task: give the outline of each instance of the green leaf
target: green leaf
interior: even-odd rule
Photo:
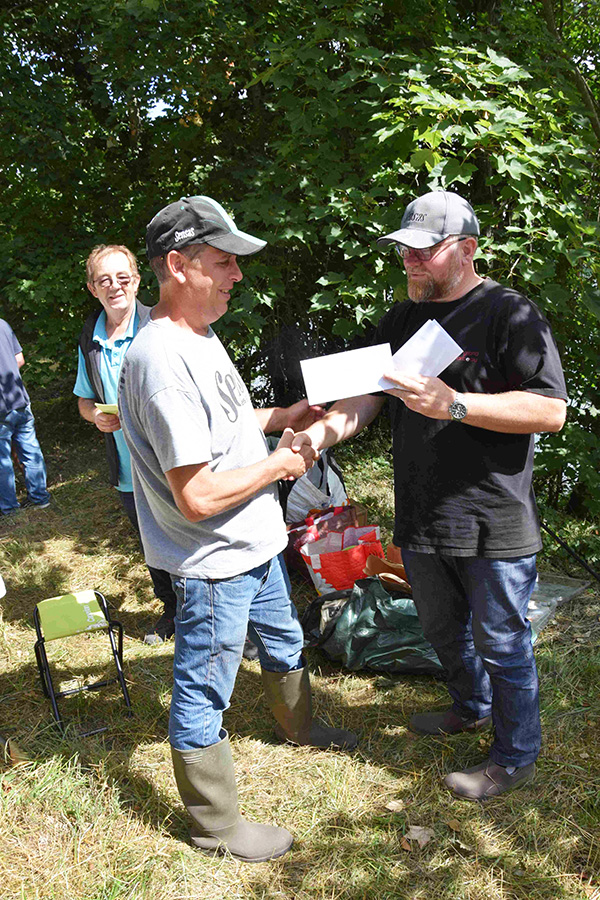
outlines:
[[[310,309],[316,311],[329,310],[335,307],[339,299],[337,294],[327,291],[314,294],[310,301]]]
[[[428,149],[421,149],[412,154],[410,158],[410,162],[414,169],[418,169],[424,166],[430,171],[441,159],[440,155]]]
[[[324,286],[331,284],[336,284],[341,282],[345,282],[347,279],[347,275],[334,272],[329,272],[317,280],[317,283]]]
[[[356,322],[345,319],[339,319],[334,323],[332,331],[336,335],[348,339],[355,333],[356,327]]]
[[[589,310],[600,320],[600,289],[596,288],[586,288],[582,294],[582,299]]]

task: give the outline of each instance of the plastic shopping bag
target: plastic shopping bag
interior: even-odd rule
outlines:
[[[296,571],[307,581],[312,580],[300,549],[304,544],[317,541],[325,537],[329,532],[342,532],[349,527],[359,527],[359,513],[353,504],[344,506],[334,507],[314,513],[301,522],[294,523],[288,526],[288,545],[284,553],[287,567]]]
[[[374,555],[384,559],[384,553],[381,543],[379,526],[367,526],[358,528],[354,527],[346,528],[342,533],[332,532],[322,539],[311,543],[305,543],[300,549],[314,584],[319,594],[351,588],[356,580],[363,577],[363,573],[368,557]]]

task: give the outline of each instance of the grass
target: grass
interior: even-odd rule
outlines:
[[[537,649],[543,712],[544,746],[536,782],[482,807],[455,801],[439,786],[442,773],[476,763],[486,752],[490,735],[462,736],[451,740],[414,738],[405,728],[411,712],[445,704],[444,684],[424,676],[386,677],[371,673],[347,673],[315,651],[309,656],[316,704],[321,717],[359,731],[361,747],[352,756],[281,746],[272,741],[272,723],[261,696],[258,663],[243,661],[226,724],[231,736],[242,810],[250,817],[287,826],[295,835],[294,851],[274,863],[251,866],[227,858],[209,859],[187,845],[187,818],[175,788],[166,734],[171,685],[172,644],[151,649],[140,638],[159,612],[135,538],[105,477],[103,444],[94,430],[77,419],[72,399],[56,397],[38,405],[38,433],[46,454],[54,502],[48,510],[31,510],[0,523],[0,570],[8,586],[0,621],[0,734],[12,739],[29,761],[18,766],[0,762],[0,900],[218,900],[284,900],[525,900],[600,899],[600,759],[598,755],[600,647],[600,597],[592,588],[566,607],[542,634]],[[64,739],[54,729],[49,704],[40,690],[34,658],[32,610],[37,600],[83,586],[101,588],[126,627],[125,664],[135,716],[127,719],[118,688],[77,696],[61,703],[68,729]],[[377,432],[338,450],[351,494],[367,505],[389,539],[392,525],[391,470],[385,436]],[[97,633],[49,646],[59,680],[65,684],[101,675],[108,661],[106,636]],[[402,841],[411,826],[427,827],[434,834],[425,847]],[[81,739],[77,730],[97,720],[110,726],[104,734]],[[581,576],[548,552],[539,560],[543,566]],[[300,608],[307,604],[313,592],[296,582],[293,589]]]

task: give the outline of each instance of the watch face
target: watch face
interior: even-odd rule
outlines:
[[[465,404],[458,400],[456,400],[449,406],[449,412],[451,416],[454,420],[462,420],[467,414],[467,408]]]

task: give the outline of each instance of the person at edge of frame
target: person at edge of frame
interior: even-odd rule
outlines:
[[[50,506],[51,496],[47,489],[47,475],[45,461],[36,433],[30,399],[20,374],[21,369],[25,362],[23,349],[10,325],[0,318],[0,513],[4,516],[17,516],[22,509],[33,508],[41,509]],[[16,482],[13,461],[13,446],[18,461],[22,466],[27,495],[23,503],[19,503],[16,491]]]
[[[122,245],[98,245],[91,251],[86,262],[87,288],[99,302],[102,308],[93,312],[86,320],[79,338],[77,376],[73,392],[78,398],[79,413],[87,421],[93,424],[104,435],[110,482],[118,491],[123,509],[138,534],[139,529],[132,484],[130,455],[124,439],[118,414],[102,411],[96,404],[113,405],[117,403],[118,380],[122,363],[138,330],[151,310],[136,299],[140,281],[136,258],[128,248]],[[163,605],[163,612],[144,638],[144,642],[151,645],[159,645],[174,636],[176,601],[169,573],[149,566],[155,596]]]
[[[336,749],[353,749],[358,739],[351,732],[326,726],[313,718],[308,670],[302,653],[303,637],[282,556],[288,538],[275,482],[302,476],[317,458],[312,449],[293,453],[290,448],[294,432],[308,426],[324,413],[321,407],[310,407],[305,399],[287,408],[254,409],[247,389],[211,325],[226,313],[235,284],[242,279],[238,258],[262,251],[266,242],[240,231],[220,203],[199,195],[170,203],[154,217],[147,228],[147,254],[159,282],[160,298],[134,342],[121,371],[119,405],[124,434],[131,453],[135,496],[147,562],[170,572],[178,600],[169,737],[178,791],[193,821],[192,844],[208,853],[225,852],[245,861],[259,862],[283,855],[292,845],[292,836],[285,828],[251,822],[240,816],[232,755],[222,716],[230,700],[247,632],[258,649],[264,693],[276,721],[276,736],[294,744]],[[284,432],[275,451],[269,455],[265,432]]]
[[[390,342],[393,354],[430,319],[437,321],[465,351],[436,378],[396,371],[385,374],[396,386],[382,394],[337,401],[322,419],[294,439],[293,446],[304,453],[307,446],[318,450],[357,433],[374,419],[388,399],[393,439],[395,507],[394,545],[399,546],[423,630],[442,662],[452,705],[447,710],[416,713],[410,720],[410,729],[420,735],[447,735],[478,731],[493,724],[495,734],[488,759],[463,771],[446,774],[443,784],[458,797],[475,801],[485,800],[532,780],[541,742],[538,681],[526,609],[536,580],[536,554],[541,548],[540,528],[532,486],[534,433],[559,431],[565,422],[567,394],[560,359],[548,322],[533,303],[520,294],[476,273],[473,260],[478,245],[479,223],[471,205],[453,191],[432,191],[412,201],[405,210],[400,229],[378,239],[379,245],[393,245],[406,270],[409,300],[393,305],[379,323],[372,343]]]

